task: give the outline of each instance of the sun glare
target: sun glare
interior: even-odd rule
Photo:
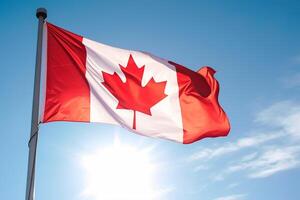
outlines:
[[[121,144],[117,139],[113,146],[96,151],[88,155],[84,155],[81,160],[86,177],[86,186],[83,194],[87,199],[100,200],[141,200],[156,199],[153,181],[155,168],[150,160],[149,151],[144,150]]]

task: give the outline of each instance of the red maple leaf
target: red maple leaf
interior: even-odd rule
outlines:
[[[136,110],[151,116],[151,110],[149,109],[167,96],[164,92],[167,81],[157,82],[152,78],[143,88],[142,81],[144,70],[145,65],[139,68],[136,64],[131,54],[130,56],[126,68],[119,64],[120,67],[126,78],[125,84],[121,79],[115,71],[112,75],[102,71],[104,82],[101,82],[119,102],[116,109],[128,109],[134,111],[133,125],[133,129],[136,129]]]

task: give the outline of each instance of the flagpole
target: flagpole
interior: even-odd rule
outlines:
[[[37,147],[38,136],[39,120],[39,110],[40,88],[41,67],[42,59],[42,49],[43,33],[43,29],[44,21],[47,16],[47,10],[44,8],[38,8],[36,11],[36,16],[38,19],[38,34],[37,45],[36,58],[35,69],[34,86],[33,97],[32,112],[31,129],[30,138],[28,144],[29,148],[28,167],[27,176],[26,195],[25,200],[34,200],[35,174],[36,153]]]

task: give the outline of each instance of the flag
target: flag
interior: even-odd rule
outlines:
[[[40,120],[43,123],[58,121],[87,122],[99,122],[120,125],[136,133],[147,136],[163,138],[187,144],[208,137],[226,136],[230,129],[229,121],[218,101],[219,85],[214,76],[215,71],[209,67],[204,67],[195,72],[179,64],[160,58],[148,53],[117,48],[96,42],[63,29],[47,22],[45,26],[44,49],[45,74],[44,99],[42,105]]]

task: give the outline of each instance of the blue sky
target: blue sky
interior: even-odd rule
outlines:
[[[0,39],[1,71],[0,75],[1,107],[0,119],[1,135],[0,155],[1,159],[0,172],[0,191],[1,199],[24,199],[25,189],[28,151],[27,143],[29,138],[37,29],[37,21],[35,17],[35,8],[43,6],[48,9],[48,21],[94,40],[122,48],[147,51],[159,56],[182,64],[194,70],[205,65],[211,66],[217,70],[217,77],[221,85],[220,101],[231,121],[232,130],[227,138],[208,139],[189,145],[183,145],[164,140],[147,138],[133,134],[114,126],[99,124],[69,123],[53,123],[45,124],[40,127],[40,137],[38,149],[36,198],[45,200],[62,199],[94,199],[81,194],[86,186],[86,173],[82,164],[82,156],[114,145],[117,137],[121,144],[138,149],[149,149],[149,162],[157,167],[154,176],[154,189],[159,193],[156,199],[227,200],[280,200],[284,199],[295,200],[300,199],[300,125],[300,25],[300,2],[294,1],[173,1],[140,0],[142,1],[1,1],[0,11],[1,35]]]

